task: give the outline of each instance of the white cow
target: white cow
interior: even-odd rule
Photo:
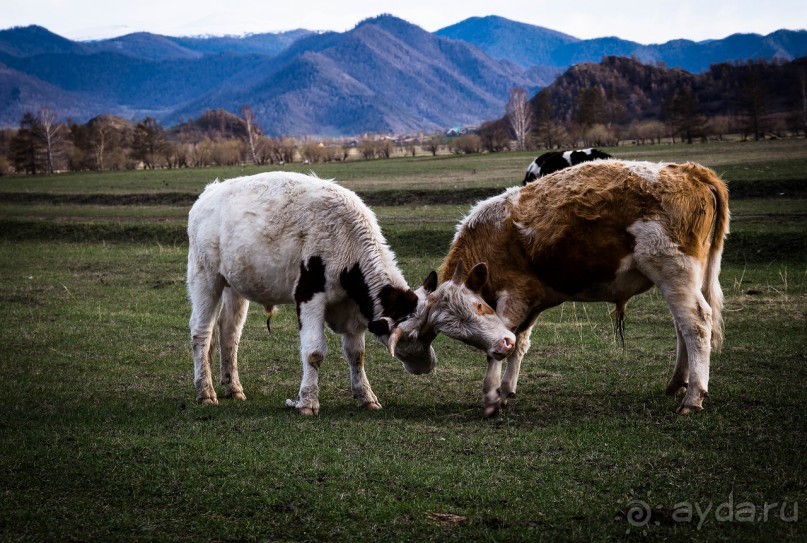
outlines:
[[[297,399],[285,403],[308,416],[319,411],[318,371],[326,353],[324,323],[342,336],[342,349],[350,368],[351,390],[361,406],[370,409],[382,408],[364,373],[365,330],[369,328],[412,373],[427,373],[434,368],[435,356],[425,335],[440,332],[440,327],[429,326],[421,335],[410,327],[404,335],[398,327],[412,317],[436,286],[436,274],[432,272],[421,287],[413,292],[406,283],[372,213],[355,194],[333,182],[306,175],[284,172],[274,172],[211,183],[190,210],[188,226],[189,244],[187,285],[192,306],[190,322],[197,399],[203,403],[218,403],[210,372],[216,325],[220,336],[221,381],[227,398],[245,399],[237,368],[237,348],[250,301],[262,304],[271,318],[277,304],[295,304],[298,316],[303,376]],[[491,318],[472,327],[445,334],[485,349],[491,357],[500,359],[510,354],[516,338],[491,311]]]

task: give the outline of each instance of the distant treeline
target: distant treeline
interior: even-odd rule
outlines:
[[[741,64],[720,63],[701,74],[692,74],[683,70],[643,64],[633,59],[621,57],[606,57],[598,64],[580,64],[569,69],[550,85],[529,100],[533,111],[532,145],[540,147],[564,146],[574,141],[590,145],[607,145],[629,140],[638,144],[656,142],[663,138],[676,138],[688,142],[731,134],[756,139],[804,134],[807,127],[807,57],[788,62],[751,61]]]
[[[576,65],[528,100],[524,92],[514,88],[504,117],[465,133],[409,136],[367,135],[354,139],[290,138],[265,136],[248,105],[237,114],[221,110],[206,110],[201,116],[167,128],[151,117],[132,122],[112,115],[100,115],[83,124],[59,120],[58,112],[45,108],[25,114],[16,129],[0,130],[0,174],[30,174],[74,171],[196,167],[249,163],[264,164],[386,158],[416,153],[473,153],[528,149],[656,143],[666,140],[691,142],[737,134],[746,139],[807,135],[807,57],[786,63],[766,61],[715,65],[707,72],[695,75],[676,69],[645,65],[629,58],[607,57],[601,63]]]

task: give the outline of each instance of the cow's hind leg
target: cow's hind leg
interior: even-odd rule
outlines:
[[[357,334],[346,334],[342,334],[342,343],[343,353],[349,365],[350,370],[351,390],[353,395],[358,401],[360,406],[372,410],[381,409],[381,405],[372,390],[366,375],[364,367],[365,351],[365,338],[363,333]]]
[[[225,388],[225,397],[240,400],[246,400],[239,377],[237,358],[238,346],[247,314],[249,302],[229,287],[225,287],[223,291],[221,312],[219,318],[221,361],[221,382]]]
[[[688,353],[685,339],[676,321],[677,345],[676,363],[673,375],[666,388],[666,393],[671,396],[676,396],[685,393],[688,383],[688,372],[689,366],[688,357]]]
[[[204,404],[215,404],[218,400],[212,381],[211,368],[212,361],[215,356],[216,346],[214,326],[216,322],[218,304],[223,286],[223,281],[218,277],[212,278],[199,269],[194,269],[195,274],[189,272],[188,283],[189,295],[192,305],[190,327],[194,366],[194,382],[196,391],[197,401]]]
[[[668,389],[685,382],[684,374],[688,381],[685,395],[678,412],[684,414],[701,411],[703,398],[708,395],[709,369],[711,348],[712,310],[700,290],[700,270],[693,264],[686,272],[657,283],[663,294],[673,316],[677,330],[679,341],[676,369]],[[683,358],[686,357],[686,372]]]
[[[317,415],[319,410],[319,397],[318,372],[327,352],[326,338],[324,333],[325,297],[324,293],[317,293],[308,301],[299,304],[298,308],[300,332],[300,348],[303,371],[303,375],[297,400],[286,399],[286,405],[295,408],[301,415]]]
[[[688,382],[685,396],[678,412],[682,414],[686,414],[702,410],[702,401],[708,394],[708,389],[710,366],[711,337],[712,323],[712,310],[698,289],[693,296],[693,300],[680,310],[682,314],[679,326],[684,339],[688,356]]]

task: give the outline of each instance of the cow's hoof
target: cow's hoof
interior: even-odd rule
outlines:
[[[285,403],[286,407],[295,408],[300,415],[307,416],[311,416],[318,415],[319,407],[318,405],[303,405],[303,402],[287,399]]]
[[[241,401],[245,401],[247,399],[245,394],[241,391],[242,392],[233,392],[227,395],[227,398],[230,399]]]
[[[382,405],[380,403],[376,402],[367,402],[361,406],[362,408],[373,411],[382,409]]]
[[[688,405],[682,405],[678,408],[677,413],[681,415],[687,415],[700,412],[704,409],[700,406]]]
[[[485,415],[485,417],[490,418],[494,417],[498,415],[500,411],[500,406],[501,405],[498,404],[494,405],[490,405],[486,406],[484,411]]]
[[[665,390],[665,394],[669,396],[676,397],[685,394],[687,389],[688,383],[684,383],[680,384],[676,383],[670,383]]]
[[[218,402],[217,398],[206,397],[204,398],[199,398],[198,397],[197,402],[203,405],[213,405],[218,404]]]

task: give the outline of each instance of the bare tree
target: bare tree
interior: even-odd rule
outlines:
[[[755,141],[764,139],[765,123],[769,107],[769,90],[760,66],[749,62],[749,73],[741,83],[738,99],[740,109],[747,117],[746,132],[752,133]]]
[[[484,150],[491,152],[499,152],[505,150],[509,150],[511,142],[508,124],[503,118],[499,120],[486,122],[481,125],[477,132],[481,139]]]
[[[64,128],[62,124],[57,122],[57,114],[46,107],[41,107],[37,113],[38,129],[35,134],[40,140],[44,146],[46,162],[45,167],[48,174],[54,173],[54,162],[57,155],[61,152],[64,139]]]
[[[545,148],[550,149],[554,147],[557,143],[555,135],[556,131],[556,127],[552,117],[553,110],[551,92],[549,89],[544,89],[535,97],[536,105],[534,113],[536,124],[535,130],[537,139],[542,143]]]
[[[241,110],[243,119],[246,125],[247,136],[247,140],[252,159],[254,164],[260,164],[257,151],[256,150],[258,137],[260,134],[260,130],[257,124],[257,121],[254,113],[248,105],[244,105]]]
[[[506,115],[509,121],[517,143],[518,150],[524,150],[526,146],[527,137],[531,129],[533,115],[531,105],[527,99],[526,91],[522,88],[511,88],[509,99],[506,106]]]
[[[365,160],[368,160],[376,158],[377,148],[374,141],[369,138],[363,138],[359,144],[359,149],[362,156]]]
[[[682,141],[691,144],[694,138],[706,136],[706,119],[700,112],[700,108],[694,91],[688,87],[680,87],[674,93],[663,105],[663,113],[667,123],[670,127],[672,136],[680,134]]]
[[[102,122],[98,122],[92,125],[91,134],[91,141],[94,157],[95,165],[98,170],[104,170],[106,152],[111,145],[114,130],[111,124]]]
[[[432,156],[436,156],[442,146],[442,139],[439,135],[434,135],[425,142],[424,146],[428,151],[432,153]]]

